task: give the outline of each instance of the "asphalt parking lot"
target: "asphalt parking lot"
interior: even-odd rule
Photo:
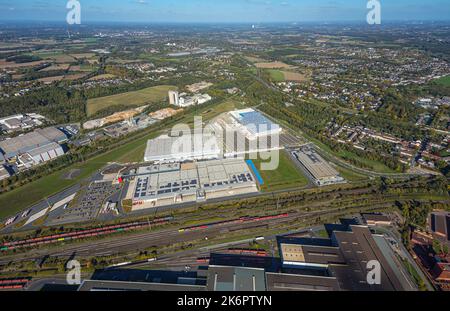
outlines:
[[[92,182],[87,188],[82,190],[79,197],[73,206],[65,210],[65,213],[49,221],[49,225],[57,225],[78,222],[84,222],[91,221],[97,218],[100,209],[107,199],[120,191],[122,185],[114,185],[110,182]]]

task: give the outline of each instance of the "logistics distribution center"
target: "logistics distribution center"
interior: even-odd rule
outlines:
[[[284,148],[280,144],[280,136],[283,130],[279,125],[274,123],[259,112],[252,109],[243,109],[222,114],[206,127],[217,136],[219,141],[223,142],[220,146],[222,153],[225,158],[230,157],[242,156],[248,154],[263,152],[277,151]]]
[[[252,109],[246,109],[227,113],[211,124],[207,125],[203,134],[197,134],[178,136],[174,136],[163,135],[155,139],[148,141],[144,158],[145,162],[157,162],[159,163],[214,159],[234,157],[252,153],[280,150],[279,137],[282,131],[281,127],[271,121],[260,113]]]
[[[166,135],[161,136],[148,142],[144,158],[145,162],[157,162],[161,163],[174,162],[179,162],[193,160],[218,159],[221,152],[216,137],[212,135],[193,134],[195,135],[186,135],[174,137]]]
[[[148,141],[144,159],[148,166],[141,167],[127,177],[130,182],[125,200],[132,201],[132,210],[137,210],[190,202],[196,202],[223,197],[240,195],[258,192],[258,186],[264,183],[255,165],[250,160],[245,161],[245,155],[282,149],[279,145],[279,136],[283,129],[256,110],[250,109],[245,109],[224,113],[205,127],[201,133],[197,132],[190,135],[181,135],[177,133],[169,135],[164,135]]]
[[[207,199],[259,192],[258,191],[254,177],[244,160],[240,159],[225,159],[221,160],[213,160],[197,162],[162,164],[157,164],[145,167],[140,167],[130,184],[126,198],[132,200],[133,210],[138,210],[181,203],[203,201]]]
[[[260,113],[250,108],[242,110],[233,111],[229,113],[234,119],[233,125],[240,129],[242,133],[244,133],[247,139],[254,140],[266,136],[281,134],[282,128],[277,124],[275,124],[266,117]]]
[[[341,183],[345,182],[345,179],[340,176],[338,172],[317,153],[312,147],[308,146],[304,146],[297,150],[292,151],[292,155],[296,158],[305,170],[308,176],[315,182],[317,186],[323,186]]]

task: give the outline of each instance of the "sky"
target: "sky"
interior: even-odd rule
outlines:
[[[280,22],[326,22],[365,21],[368,11],[366,7],[368,0],[78,0],[81,4],[81,16],[82,22],[132,22],[157,23],[164,22],[177,23],[257,23]],[[437,21],[450,20],[450,0],[381,0],[382,21],[427,21],[432,20]],[[16,20],[33,21],[65,21],[67,13],[66,5],[69,0],[0,0],[0,21],[12,21]]]

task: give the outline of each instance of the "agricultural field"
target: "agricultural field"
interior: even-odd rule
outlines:
[[[42,83],[49,84],[50,84],[54,82],[61,81],[64,79],[64,76],[53,76],[51,77],[47,77],[36,80],[40,82]]]
[[[63,70],[65,71],[69,69],[70,65],[71,64],[55,64],[41,70],[40,71],[40,72],[55,71],[59,70]]]
[[[162,85],[160,86],[152,87],[144,89],[137,91],[130,92],[109,96],[92,99],[88,100],[87,105],[87,115],[90,116],[106,108],[119,105],[124,106],[142,106],[146,104],[149,104],[164,100],[167,98],[169,90],[174,90],[178,89],[174,86]]]
[[[76,59],[88,59],[92,58],[97,55],[94,53],[80,53],[76,54],[70,54],[70,56]]]
[[[80,79],[84,78],[87,74],[88,73],[82,73],[78,74],[73,74],[64,76],[64,80],[69,80],[71,81]]]
[[[254,65],[258,68],[265,69],[290,69],[291,67],[291,66],[282,62],[277,61],[275,62],[265,62],[257,63]]]
[[[308,76],[307,75],[295,72],[283,71],[284,77],[285,80],[288,81],[299,82],[303,82],[308,80]]]
[[[97,69],[95,66],[89,65],[83,64],[85,65],[75,65],[71,66],[69,70],[71,71],[84,72],[90,72]]]
[[[5,69],[15,69],[28,67],[32,67],[40,65],[46,62],[44,61],[38,61],[22,63],[8,62],[4,60],[0,60],[0,70]]]
[[[89,81],[96,81],[103,80],[114,79],[116,76],[112,74],[100,74],[102,75],[98,75],[93,77],[88,80]]]
[[[48,51],[33,53],[32,55],[38,56],[42,59],[47,60],[51,60],[57,63],[58,64],[62,64],[71,63],[77,60],[73,57],[60,51],[55,50],[53,51]]]
[[[249,62],[256,63],[263,63],[267,61],[261,58],[250,56],[245,56],[245,59],[249,61]]]

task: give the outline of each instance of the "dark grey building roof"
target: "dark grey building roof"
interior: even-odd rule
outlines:
[[[336,291],[340,290],[339,283],[335,277],[331,277],[313,276],[293,274],[273,273],[266,273],[267,283],[267,290],[270,291]]]
[[[265,278],[265,270],[257,268],[229,267],[230,266],[209,266],[208,272],[207,287],[208,291],[266,291]]]
[[[371,232],[367,226],[353,225],[358,222],[354,220],[341,220],[342,224],[327,225],[326,229],[331,237],[330,239],[294,238],[278,238],[283,264],[283,271],[289,270],[291,274],[297,270],[299,274],[303,275],[302,269],[321,269],[329,275],[335,277],[339,284],[339,288],[343,290],[361,290],[366,291],[379,290],[394,291],[409,289],[407,280],[398,272],[397,262],[386,245],[383,237],[373,236]],[[367,281],[368,269],[367,264],[373,260],[379,261],[381,268],[381,285],[369,285]]]
[[[351,232],[334,232],[334,237],[337,242],[340,249],[347,264],[344,266],[331,267],[340,280],[342,288],[349,290],[365,290],[400,291],[404,289],[400,281],[375,241],[368,227],[362,226],[351,226]],[[373,260],[377,260],[381,266],[381,285],[369,285],[367,282],[367,263]]]
[[[430,221],[431,229],[433,232],[445,237],[446,239],[450,241],[450,213],[446,212],[435,212],[430,215],[431,219]]]

